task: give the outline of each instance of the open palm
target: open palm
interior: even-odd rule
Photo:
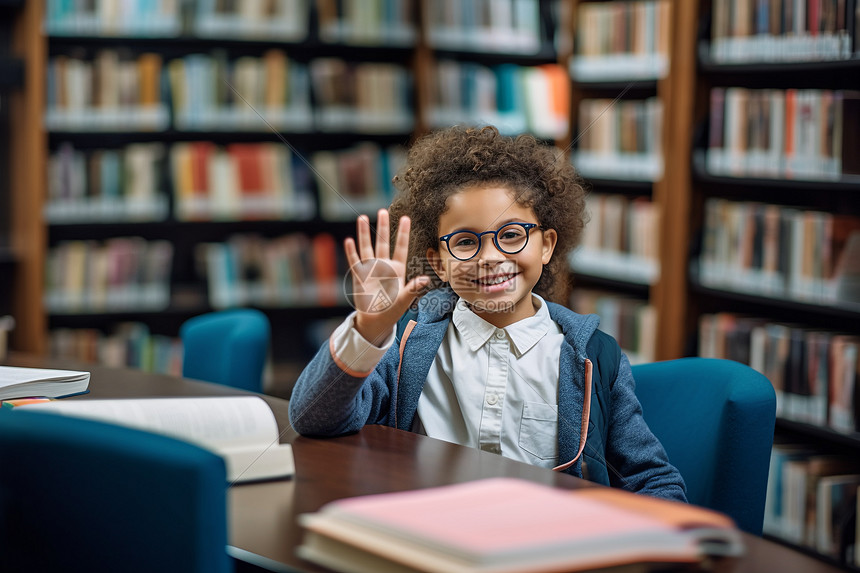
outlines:
[[[389,212],[382,208],[378,213],[375,247],[372,238],[369,217],[362,215],[357,218],[357,241],[347,237],[344,246],[352,279],[353,303],[357,313],[355,325],[358,331],[365,339],[380,346],[392,331],[395,324],[419,293],[430,281],[429,277],[419,276],[405,283],[410,227],[410,219],[404,216],[399,220],[394,250],[391,254],[389,236]]]

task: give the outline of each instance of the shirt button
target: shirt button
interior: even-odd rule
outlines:
[[[495,335],[497,339],[503,339],[505,336],[505,332],[502,330],[498,330]]]
[[[490,394],[487,398],[487,402],[490,406],[495,405],[498,401],[498,396],[495,394]]]

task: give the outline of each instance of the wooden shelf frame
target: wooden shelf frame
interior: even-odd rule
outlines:
[[[45,105],[47,44],[42,29],[44,18],[44,1],[28,1],[15,16],[12,44],[13,54],[24,62],[24,80],[22,88],[12,93],[9,98],[11,131],[16,137],[15,145],[10,145],[10,245],[17,261],[12,297],[12,307],[15,312],[16,326],[11,335],[11,347],[21,351],[44,354],[47,346],[47,319],[42,300],[47,239],[47,229],[41,217],[47,181],[47,140],[42,121]]]

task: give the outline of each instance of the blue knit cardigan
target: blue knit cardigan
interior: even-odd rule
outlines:
[[[573,459],[580,448],[580,432],[584,401],[585,360],[596,361],[587,438],[582,456],[564,472],[599,483],[663,498],[686,501],[684,482],[676,468],[669,463],[664,449],[644,421],[640,404],[634,393],[635,384],[627,357],[618,351],[600,354],[620,357],[618,364],[601,365],[597,356],[588,356],[596,341],[617,347],[615,340],[597,329],[599,318],[595,315],[581,315],[555,303],[547,303],[551,318],[561,327],[565,338],[561,348],[558,393],[558,445],[559,463]],[[416,323],[402,347],[397,339],[372,372],[356,372],[336,363],[329,345],[323,345],[299,377],[290,400],[290,421],[296,431],[304,435],[333,436],[355,432],[367,424],[381,424],[405,430],[411,430],[424,382],[445,334],[458,297],[447,287],[432,291],[419,300]],[[617,372],[613,379],[607,380],[606,372]]]

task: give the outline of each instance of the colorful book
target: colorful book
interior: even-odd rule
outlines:
[[[388,572],[501,573],[571,571],[647,562],[672,563],[697,563],[711,556],[736,556],[743,550],[740,534],[729,517],[709,510],[607,488],[564,490],[513,478],[493,478],[427,489],[365,496],[331,502],[315,513],[302,515],[299,519],[305,530],[304,542],[298,549],[299,556],[334,570],[350,573]]]

